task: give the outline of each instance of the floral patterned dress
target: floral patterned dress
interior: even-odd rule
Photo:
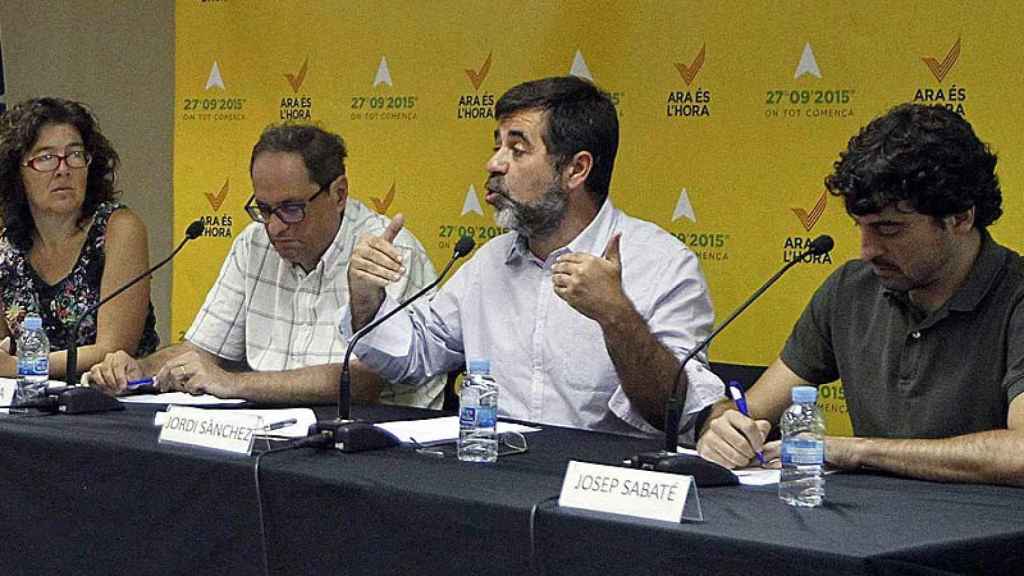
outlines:
[[[23,252],[11,243],[5,231],[0,238],[0,297],[6,316],[7,323],[15,337],[20,333],[21,323],[26,315],[33,312],[41,317],[53,352],[66,349],[72,325],[82,313],[99,301],[100,287],[105,258],[105,238],[108,220],[114,211],[124,207],[120,202],[102,202],[95,211],[92,224],[77,260],[69,274],[52,286],[42,280],[29,261],[27,252]],[[155,330],[155,313],[150,302],[144,330],[135,355],[140,357],[155,351],[160,342]],[[78,342],[79,346],[94,344],[96,339],[96,313],[82,321]]]

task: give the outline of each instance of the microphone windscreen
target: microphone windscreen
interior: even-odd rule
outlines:
[[[202,219],[198,219],[191,223],[188,227],[185,234],[189,240],[193,240],[197,238],[202,235],[204,228],[204,223]]]
[[[474,239],[467,235],[463,235],[458,241],[454,249],[454,258],[460,258],[466,255],[473,250],[475,243]]]
[[[820,235],[810,243],[812,254],[818,255],[827,253],[833,249],[834,245],[834,241],[832,237],[828,235]]]

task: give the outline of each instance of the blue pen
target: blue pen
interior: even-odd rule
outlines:
[[[126,389],[129,390],[134,390],[145,387],[151,387],[155,388],[156,384],[155,379],[151,377],[144,378],[135,380],[130,380],[127,382]]]
[[[742,387],[735,381],[731,381],[728,386],[731,396],[740,412],[749,418],[750,416],[746,401]],[[756,456],[759,463],[764,464],[764,457],[762,451],[757,451]]]

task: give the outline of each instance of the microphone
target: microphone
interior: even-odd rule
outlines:
[[[78,386],[72,387],[60,386],[49,389],[45,396],[15,403],[8,406],[0,406],[0,408],[19,409],[34,408],[42,412],[72,414],[121,410],[125,409],[123,404],[114,398],[96,389]]]
[[[182,240],[170,255],[140,275],[131,280],[118,289],[89,308],[79,316],[72,326],[66,354],[66,382],[69,387],[78,386],[77,343],[82,321],[94,313],[102,306],[153,273],[174,258],[187,242],[202,235],[204,227],[203,219],[198,219],[189,225]]]
[[[811,257],[828,253],[835,246],[832,237],[825,235],[820,235],[809,244],[807,249],[788,262],[745,301],[705,339],[684,356],[674,379],[673,391],[666,406],[663,449],[659,451],[638,453],[625,461],[627,465],[638,468],[690,475],[694,477],[698,486],[709,486],[733,484],[738,482],[734,474],[726,468],[697,456],[676,453],[678,429],[682,414],[684,399],[682,383],[686,364],[709,345],[714,338],[721,332],[791,268]]]
[[[350,358],[356,343],[368,333],[438,285],[448,273],[456,260],[463,257],[473,250],[476,241],[471,237],[465,234],[457,241],[451,258],[436,279],[413,295],[387,314],[365,326],[354,334],[345,352],[339,382],[338,407],[338,415],[336,419],[312,424],[309,429],[309,436],[319,435],[331,439],[334,447],[345,452],[355,452],[393,447],[399,444],[398,439],[389,432],[365,422],[354,421],[350,418],[351,392]]]

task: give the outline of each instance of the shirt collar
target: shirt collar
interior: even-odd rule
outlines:
[[[618,223],[618,210],[614,207],[610,198],[606,198],[600,210],[591,222],[567,245],[552,252],[549,256],[549,260],[564,253],[575,252],[584,252],[599,256],[602,254]],[[535,258],[529,250],[527,238],[521,234],[517,233],[505,259],[505,264],[511,264],[520,258]]]
[[[315,268],[307,272],[303,270],[302,266],[296,263],[291,263],[291,270],[300,277],[312,274],[319,270],[329,270],[334,268],[336,264],[343,259],[347,259],[354,247],[354,238],[347,233],[348,228],[353,226],[361,206],[348,199],[337,230],[332,242],[321,256]]]
[[[986,229],[980,229],[981,241],[979,252],[965,281],[943,306],[939,310],[945,310],[965,312],[973,311],[992,287],[1001,271],[1006,257],[1006,250],[992,240]],[[908,293],[884,289],[883,294],[887,299],[906,307],[912,306]]]
[[[965,282],[950,299],[949,309],[960,311],[973,311],[995,283],[1004,265],[1007,251],[993,241],[987,230],[981,228],[981,247],[970,272]]]

